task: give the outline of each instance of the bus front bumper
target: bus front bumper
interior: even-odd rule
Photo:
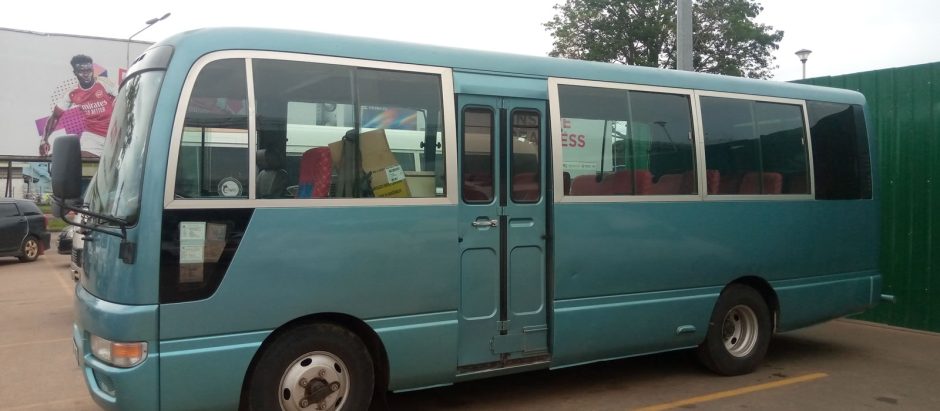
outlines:
[[[73,344],[75,356],[93,400],[105,410],[139,410],[143,411],[159,409],[158,385],[158,354],[150,351],[146,358],[135,366],[127,368],[116,367],[105,362],[92,355],[89,336],[94,335],[116,341],[145,341],[155,350],[157,346],[155,342],[157,325],[156,306],[130,306],[111,303],[98,299],[90,294],[79,284],[76,288],[75,308],[76,322],[73,327]]]

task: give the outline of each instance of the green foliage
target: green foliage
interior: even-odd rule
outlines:
[[[550,56],[666,68],[676,68],[676,0],[568,0],[553,7],[557,12],[552,20],[544,24],[555,40]],[[777,49],[785,33],[770,26],[752,21],[763,9],[756,0],[695,0],[693,6],[693,63],[696,71],[754,78],[770,78],[774,69],[772,51]]]
[[[68,227],[68,223],[59,218],[55,217],[49,219],[47,230],[51,232],[58,232],[62,230],[67,227]]]

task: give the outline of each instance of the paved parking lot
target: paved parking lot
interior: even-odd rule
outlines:
[[[686,352],[660,354],[553,371],[544,371],[464,383],[447,387],[390,395],[389,406],[396,410],[528,410],[539,409],[576,410],[685,409],[716,410],[733,409],[792,410],[867,409],[918,410],[940,409],[940,335],[892,328],[855,321],[841,320],[775,337],[764,365],[753,374],[736,377],[717,377],[701,369]],[[53,252],[33,263],[21,264],[14,258],[0,258],[0,319],[0,410],[97,410],[85,388],[72,354],[71,336],[73,284],[68,271],[68,257]]]

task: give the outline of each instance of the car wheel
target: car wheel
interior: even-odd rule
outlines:
[[[771,335],[771,317],[767,304],[759,293],[750,287],[739,284],[732,284],[722,292],[712,314],[705,340],[697,349],[698,358],[709,369],[719,374],[728,376],[745,374],[754,370],[764,358],[768,347]]]
[[[21,262],[30,262],[34,261],[38,258],[40,250],[40,246],[39,242],[37,238],[32,236],[28,236],[22,245],[21,251],[21,255],[18,257]]]
[[[293,328],[275,338],[261,354],[248,382],[246,398],[249,410],[285,410],[289,411],[312,410],[367,410],[372,396],[375,379],[372,360],[366,347],[360,338],[345,328],[331,324],[310,324]]]

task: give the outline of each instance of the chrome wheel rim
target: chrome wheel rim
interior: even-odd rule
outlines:
[[[753,350],[757,343],[759,333],[757,316],[753,310],[749,307],[744,305],[738,305],[729,310],[723,321],[722,328],[722,333],[724,345],[727,351],[734,357],[744,357],[750,354]]]
[[[349,381],[348,368],[338,357],[328,352],[320,351],[315,351],[300,356],[288,366],[280,381],[278,396],[281,409],[287,411],[313,410],[320,411],[332,411],[341,410],[349,393]]]
[[[39,247],[38,243],[35,240],[31,239],[26,242],[24,249],[24,253],[27,258],[32,259],[38,257]]]

